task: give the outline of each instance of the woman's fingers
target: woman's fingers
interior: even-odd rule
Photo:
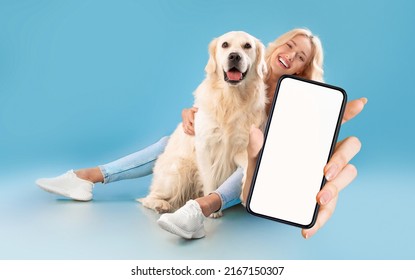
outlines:
[[[350,160],[361,150],[361,141],[356,137],[349,137],[339,142],[336,145],[335,151],[324,169],[324,172],[327,182],[320,192],[316,196],[317,203],[320,205],[316,222],[312,228],[302,230],[302,237],[309,238],[315,234],[318,230],[324,226],[334,213],[336,206],[339,192],[350,184],[354,180],[357,175],[357,170],[354,165],[349,164]],[[343,123],[358,115],[363,109],[365,104],[367,103],[367,99],[361,97],[361,99],[350,101],[347,105],[343,119]]]
[[[309,229],[303,229],[302,232],[303,237],[307,239],[312,237],[316,232],[324,226],[324,225],[330,218],[334,212],[337,202],[337,198],[339,197],[337,197],[334,199],[328,204],[323,207],[320,207],[318,213],[317,219],[313,227]]]
[[[368,99],[363,97],[358,99],[350,101],[346,104],[346,106],[342,121],[342,124],[353,118],[359,114],[361,112],[368,101]]]
[[[326,183],[322,190],[318,193],[317,197],[317,201],[320,206],[318,213],[317,219],[315,224],[312,228],[308,229],[303,229],[302,234],[305,238],[309,238],[317,232],[330,218],[334,212],[336,207],[339,192],[347,186],[354,180],[357,175],[357,170],[352,164],[347,164],[334,180]]]
[[[357,170],[355,166],[351,164],[347,164],[338,175],[336,178],[331,181],[327,182],[320,192],[317,195],[317,202],[323,206],[329,203],[333,199],[337,197],[339,192],[343,189],[354,180],[357,175]]]
[[[183,123],[182,125],[183,127],[184,132],[189,135],[194,136],[195,134],[193,125],[191,125]]]
[[[194,126],[194,116],[195,114],[198,110],[198,108],[194,107],[191,108],[182,110],[182,126],[185,133],[189,135],[195,135]]]
[[[327,180],[330,181],[334,179],[337,175],[361,149],[361,142],[357,137],[351,136],[337,143],[335,150],[332,156],[329,161],[324,168],[324,173]]]

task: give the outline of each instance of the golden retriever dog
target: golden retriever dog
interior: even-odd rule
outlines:
[[[247,166],[247,147],[249,139],[249,132],[252,125],[260,127],[265,120],[265,106],[267,102],[263,78],[266,73],[266,64],[264,60],[264,46],[259,40],[244,32],[238,31],[233,31],[214,39],[209,46],[209,59],[205,68],[206,76],[194,93],[194,106],[199,108],[195,116],[195,136],[186,135],[180,123],[170,138],[163,154],[157,159],[153,172],[153,179],[148,196],[139,200],[146,207],[153,209],[158,213],[171,212],[181,207],[189,200],[211,193],[227,179],[239,166],[246,170]],[[219,212],[215,217],[222,216]]]

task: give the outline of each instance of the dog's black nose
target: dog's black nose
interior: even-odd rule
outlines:
[[[229,60],[235,62],[239,62],[241,58],[241,56],[237,53],[230,53],[228,57]]]

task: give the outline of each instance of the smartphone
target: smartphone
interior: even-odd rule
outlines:
[[[247,200],[247,211],[254,215],[303,228],[309,228],[313,226],[317,218],[318,206],[316,198],[317,194],[325,184],[325,179],[323,170],[335,147],[347,99],[347,94],[342,88],[289,75],[284,75],[279,80],[264,133],[264,144],[259,154],[255,171],[253,176],[251,188]]]

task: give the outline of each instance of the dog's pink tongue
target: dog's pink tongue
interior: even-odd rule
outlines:
[[[228,71],[227,74],[228,79],[234,81],[238,81],[242,79],[242,73],[238,71]]]

